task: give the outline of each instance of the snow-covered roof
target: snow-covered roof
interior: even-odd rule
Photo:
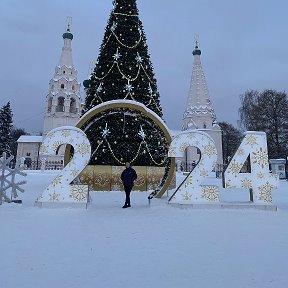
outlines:
[[[272,164],[286,164],[286,159],[269,159],[269,163]]]
[[[22,135],[22,137],[21,135],[17,141],[19,143],[42,143],[43,137],[41,136],[26,135]]]

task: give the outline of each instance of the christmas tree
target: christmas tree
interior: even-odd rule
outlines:
[[[159,116],[163,116],[160,104],[156,81],[146,42],[146,38],[135,0],[116,0],[108,22],[100,52],[95,68],[89,80],[84,81],[86,94],[84,113],[96,106],[107,101],[122,99],[140,102],[153,111]],[[131,109],[123,108],[117,108],[98,115],[83,127],[92,145],[93,156],[90,164],[100,164],[121,165],[128,161],[135,165],[164,166],[167,159],[167,140],[160,129],[152,120],[140,113]]]
[[[12,154],[11,149],[13,141],[12,136],[13,123],[12,118],[13,117],[12,112],[10,105],[10,102],[3,106],[0,110],[0,158],[5,151],[8,157]]]

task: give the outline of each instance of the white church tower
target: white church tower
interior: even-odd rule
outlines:
[[[202,66],[201,61],[201,51],[198,46],[199,45],[198,36],[195,36],[195,48],[193,52],[194,60],[191,80],[189,93],[187,101],[186,109],[184,113],[182,130],[192,130],[196,129],[204,132],[208,134],[212,137],[215,142],[217,148],[218,154],[217,164],[223,164],[222,147],[222,135],[220,126],[217,124],[215,112],[209,94],[208,87]],[[186,163],[196,162],[199,158],[196,149],[188,148],[185,159]]]
[[[49,81],[49,92],[46,98],[46,109],[44,119],[44,125],[43,134],[46,135],[51,130],[57,127],[64,126],[75,126],[81,115],[81,111],[80,84],[77,80],[77,71],[73,65],[71,44],[73,39],[73,35],[70,31],[70,17],[68,17],[68,25],[67,30],[63,35],[64,44],[59,62],[55,69],[54,77]]]

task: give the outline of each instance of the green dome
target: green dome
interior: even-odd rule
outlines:
[[[63,39],[68,39],[73,40],[73,34],[67,31],[67,33],[66,31],[63,35]]]
[[[201,54],[201,50],[197,47],[199,46],[196,46],[193,52],[194,57],[195,55],[199,55],[200,57]]]

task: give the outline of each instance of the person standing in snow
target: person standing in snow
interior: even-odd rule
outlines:
[[[137,175],[136,171],[132,168],[130,163],[128,161],[126,164],[126,169],[122,172],[121,177],[121,179],[123,183],[125,191],[126,197],[125,203],[123,207],[121,208],[127,208],[131,207],[130,200],[130,194],[134,185],[134,181],[137,179]]]

